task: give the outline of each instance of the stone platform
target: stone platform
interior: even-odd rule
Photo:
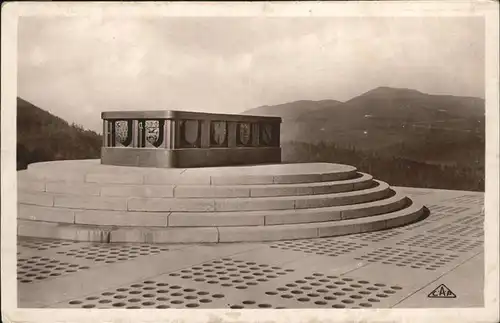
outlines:
[[[279,241],[208,244],[172,244],[80,242],[20,237],[18,241],[18,296],[19,308],[72,308],[76,309],[99,308],[185,309],[208,308],[262,309],[295,308],[347,309],[364,308],[438,308],[483,307],[484,264],[483,193],[394,187],[395,192],[407,195],[414,201],[428,206],[431,215],[417,223],[381,231],[336,237]],[[435,298],[427,296],[442,284],[455,294],[455,298]]]
[[[425,218],[429,212],[422,205],[395,191],[386,183],[373,179],[371,175],[359,172],[355,167],[331,163],[277,164],[231,167],[191,168],[155,168],[102,165],[99,160],[49,162],[33,164],[18,174],[18,232],[20,236],[94,242],[205,243],[261,241],[327,237],[381,230],[405,225]]]

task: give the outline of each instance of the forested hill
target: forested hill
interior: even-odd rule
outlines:
[[[64,120],[26,101],[21,98],[17,98],[17,170],[24,169],[31,163],[43,161],[73,159],[77,159],[100,158],[101,136],[94,131],[86,130],[78,124],[69,124]]]

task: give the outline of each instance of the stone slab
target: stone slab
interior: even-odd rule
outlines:
[[[100,190],[100,196],[121,197],[174,197],[174,185],[115,185],[113,186],[102,186]]]
[[[54,195],[54,206],[58,207],[79,209],[98,210],[114,210],[123,211],[127,210],[127,198],[107,197],[81,196],[59,195]]]
[[[76,224],[98,225],[113,226],[130,226],[153,227],[166,227],[168,222],[168,217],[170,213],[150,212],[134,212],[118,211],[96,210],[74,210],[75,218],[74,220]]]
[[[111,232],[110,241],[113,242],[132,242],[155,243],[213,243],[218,242],[218,232],[217,228],[205,228],[169,228],[161,229],[135,228],[119,228]]]
[[[61,208],[47,207],[32,205],[18,204],[18,213],[17,215],[18,219],[24,219],[34,221],[50,222],[63,223],[75,223],[75,215],[74,210]]]
[[[214,200],[206,199],[187,199],[141,198],[128,198],[128,210],[131,211],[158,212],[166,212],[170,211],[175,212],[209,212],[215,210],[215,204]]]

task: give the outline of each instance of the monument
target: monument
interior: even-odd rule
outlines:
[[[173,111],[103,112],[103,143],[101,160],[78,160],[58,161],[30,164],[27,170],[18,172],[18,236],[95,242],[212,243],[279,240],[326,237],[388,229],[418,221],[428,215],[427,209],[404,195],[396,192],[387,184],[359,171],[354,166],[326,163],[281,164],[280,133],[281,118]]]

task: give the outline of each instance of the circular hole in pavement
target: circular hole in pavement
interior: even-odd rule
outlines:
[[[122,307],[126,305],[125,303],[119,302],[117,303],[113,303],[112,306],[117,307]]]
[[[332,308],[344,308],[347,306],[340,304],[336,304],[332,305]]]

